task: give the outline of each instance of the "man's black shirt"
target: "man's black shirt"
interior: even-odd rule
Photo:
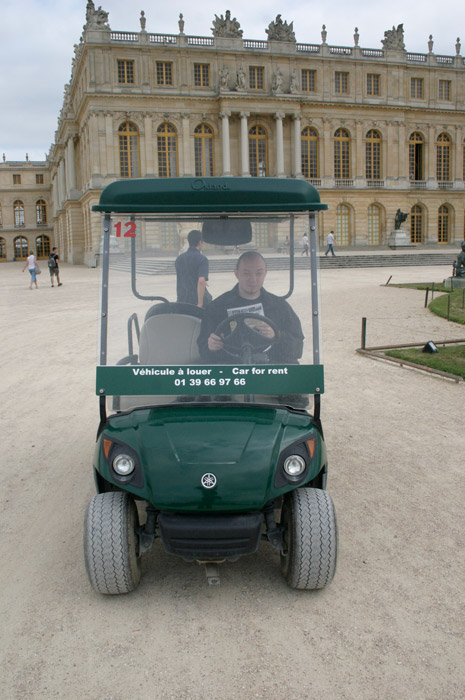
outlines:
[[[175,262],[177,278],[177,301],[197,305],[198,301],[198,281],[201,276],[208,280],[208,259],[196,248],[190,246],[187,251],[179,255]]]

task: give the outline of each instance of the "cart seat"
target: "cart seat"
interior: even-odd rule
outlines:
[[[139,361],[140,365],[161,364],[196,364],[200,362],[200,358],[197,340],[199,335],[203,310],[195,305],[175,302],[156,304],[148,310],[140,332],[139,349]]]

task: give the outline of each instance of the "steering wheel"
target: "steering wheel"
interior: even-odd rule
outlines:
[[[246,364],[252,363],[252,358],[253,352],[262,352],[271,347],[279,340],[279,331],[274,322],[267,317],[254,313],[240,313],[229,317],[220,322],[214,333],[219,336],[223,336],[223,349],[232,356],[239,358]],[[268,325],[274,332],[274,337],[271,338],[266,336],[246,321],[249,319]],[[236,324],[235,328],[231,332],[231,326],[232,322]]]

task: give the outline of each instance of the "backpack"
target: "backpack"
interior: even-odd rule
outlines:
[[[48,267],[50,271],[54,270],[58,267],[57,266],[56,260],[53,254],[51,254],[49,259],[48,262]]]

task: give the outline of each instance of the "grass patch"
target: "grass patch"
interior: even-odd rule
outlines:
[[[450,311],[449,320],[461,324],[465,324],[465,290],[459,289],[447,294],[442,295],[431,301],[428,308],[437,315],[443,318],[448,318],[448,305],[450,302]]]
[[[434,284],[434,292],[444,292],[449,291],[444,288],[444,282],[433,282],[435,283],[427,282],[422,282],[420,283],[397,283],[387,285],[393,287],[404,288],[408,288],[420,290],[432,289],[432,285]]]
[[[389,350],[385,352],[386,355],[397,358],[459,376],[465,379],[465,344],[458,346],[439,347],[438,352],[433,354],[423,353],[421,348],[406,348]]]

